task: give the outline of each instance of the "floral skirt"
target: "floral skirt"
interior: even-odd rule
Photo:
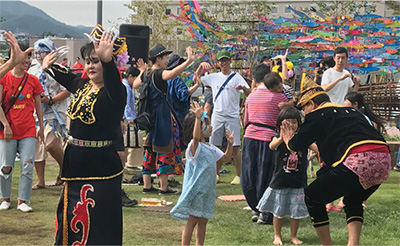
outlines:
[[[365,190],[375,185],[383,183],[388,177],[390,172],[391,166],[391,158],[389,153],[374,152],[370,151],[365,151],[367,152],[362,152],[348,155],[343,164],[348,168],[354,172],[359,178],[360,183]]]
[[[179,128],[175,120],[173,126],[172,132],[173,131],[172,137],[173,149],[171,152],[167,153],[153,152],[150,146],[146,148],[142,164],[143,165],[142,174],[150,174],[155,173],[158,175],[170,175],[174,174],[181,175],[183,170],[182,154],[180,147],[180,139]],[[147,138],[151,138],[150,134],[148,134]]]

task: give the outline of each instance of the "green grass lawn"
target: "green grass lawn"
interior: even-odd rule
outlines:
[[[16,210],[19,167],[16,167],[13,184],[11,209],[7,211],[0,211],[0,245],[48,245],[53,244],[55,214],[61,187],[50,187],[32,192],[31,205],[34,211],[26,214]],[[261,225],[251,222],[251,212],[242,209],[247,206],[246,201],[232,202],[226,202],[216,198],[214,217],[208,224],[205,244],[210,245],[271,245],[273,240],[273,227],[268,225]],[[392,171],[389,178],[370,198],[367,203],[367,208],[365,212],[365,220],[360,243],[364,245],[400,245],[400,173]],[[144,211],[142,207],[135,207],[131,208],[123,208],[124,230],[123,245],[178,245],[185,222],[173,219],[168,213]],[[347,232],[344,212],[330,212],[330,222],[332,239],[335,245],[345,245],[347,241]],[[229,174],[221,174],[222,183],[217,185],[217,195],[241,194],[241,187],[230,185],[234,171],[233,165],[223,165],[225,169],[233,172]],[[316,234],[308,218],[301,220],[298,236],[306,245],[320,245]],[[160,198],[157,194],[153,195],[142,195],[142,186],[124,185],[124,189],[130,197],[139,200],[144,197]],[[46,181],[53,181],[57,175],[57,165],[48,165],[46,169]],[[284,226],[282,232],[284,244],[290,244],[289,237],[289,219],[285,219]],[[178,199],[178,195],[163,197],[175,203]],[[183,177],[176,177],[181,183]],[[34,182],[36,182],[36,174],[34,174]]]

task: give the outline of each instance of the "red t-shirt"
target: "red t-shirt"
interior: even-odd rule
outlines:
[[[22,139],[28,137],[36,137],[36,131],[35,120],[33,115],[35,108],[35,104],[34,97],[42,93],[43,91],[42,85],[37,77],[32,75],[29,75],[28,79],[19,96],[8,113],[7,113],[6,117],[11,127],[13,134],[12,139]],[[6,103],[9,102],[11,95],[15,93],[19,84],[23,78],[18,78],[12,75],[11,70],[0,80],[0,84],[3,85],[2,101]],[[4,140],[4,134],[3,129],[0,132],[0,138]]]

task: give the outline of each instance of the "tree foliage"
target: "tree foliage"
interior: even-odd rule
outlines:
[[[171,1],[132,1],[132,4],[124,4],[133,12],[129,15],[129,19],[126,20],[128,23],[142,25],[147,25],[151,28],[150,41],[150,48],[156,44],[162,44],[167,47],[173,47],[177,39],[189,40],[189,36],[184,31],[182,36],[177,37],[177,32],[185,29],[185,25],[181,22],[169,17],[166,11]]]
[[[317,10],[326,16],[335,17],[339,15],[366,14],[374,13],[376,10],[376,5],[371,1],[360,0],[358,1],[351,0],[347,1],[341,0],[332,0],[330,1],[313,1],[317,6]]]
[[[259,29],[260,22],[253,14],[261,16],[268,16],[276,5],[266,1],[243,1],[243,2],[228,0],[223,0],[219,1],[213,0],[215,1],[200,2],[200,5],[204,14],[211,18],[214,22],[218,22],[229,27],[229,33],[236,37],[242,37],[251,42],[244,44],[244,48],[243,51],[248,59],[245,62],[239,54],[236,61],[233,62],[233,67],[241,69],[249,68],[253,68],[256,58],[260,52],[260,41],[259,36],[261,32]],[[238,46],[243,45],[238,42]]]
[[[400,1],[398,0],[396,1],[386,1],[386,3],[391,11],[392,9],[393,11],[393,15],[400,15]]]
[[[52,31],[47,31],[49,32],[43,32],[41,36],[43,38],[57,36],[56,34],[51,32]]]

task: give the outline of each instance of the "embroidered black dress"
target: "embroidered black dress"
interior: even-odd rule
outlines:
[[[71,245],[75,243],[82,245],[88,244],[95,245],[122,245],[122,216],[121,193],[121,182],[123,170],[123,166],[115,148],[111,142],[114,138],[115,131],[123,115],[126,102],[126,90],[121,82],[120,75],[113,61],[108,63],[102,63],[104,87],[96,91],[92,91],[89,80],[80,78],[56,65],[51,66],[55,79],[75,95],[66,114],[71,118],[70,135],[72,136],[65,151],[62,172],[62,178],[65,182],[57,210],[57,224],[55,245]]]

